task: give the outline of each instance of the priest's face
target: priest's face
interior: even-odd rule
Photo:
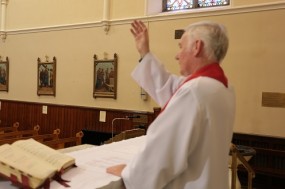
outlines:
[[[192,74],[192,70],[194,59],[195,58],[193,53],[192,48],[191,42],[188,36],[184,34],[181,39],[180,43],[179,44],[179,48],[180,48],[175,58],[178,60],[180,68],[180,74],[184,76],[188,76],[188,75]]]

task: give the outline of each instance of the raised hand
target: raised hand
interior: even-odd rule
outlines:
[[[135,20],[131,25],[132,25],[132,28],[130,30],[134,37],[136,43],[136,47],[138,51],[142,58],[143,57],[150,51],[149,47],[149,43],[148,30],[147,28],[143,22],[139,20]]]

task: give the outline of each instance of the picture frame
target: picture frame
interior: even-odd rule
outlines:
[[[98,60],[96,55],[94,55],[94,68],[93,97],[96,98],[100,97],[103,98],[112,98],[116,99],[117,97],[117,62],[118,58],[116,52],[113,59],[108,59],[106,58],[102,60]]]
[[[47,55],[46,57],[46,61],[44,62],[43,63],[39,57],[37,60],[38,64],[37,75],[37,94],[38,96],[42,95],[46,95],[55,96],[56,94],[56,57],[53,57],[53,59],[50,63]]]
[[[2,61],[2,57],[0,55],[0,91],[4,91],[8,92],[9,86],[9,60],[7,56],[6,59],[7,60]]]

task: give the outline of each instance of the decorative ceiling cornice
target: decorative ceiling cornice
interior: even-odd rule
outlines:
[[[223,15],[239,14],[257,12],[274,10],[285,9],[285,1],[281,1],[276,3],[270,3],[249,6],[229,7],[227,8],[221,7],[206,9],[190,10],[172,13],[162,13],[154,15],[150,15],[141,17],[137,17],[122,19],[109,20],[106,22],[106,20],[93,22],[81,23],[72,24],[66,25],[61,25],[41,27],[30,28],[16,29],[9,29],[4,32],[9,35],[13,35],[31,33],[48,32],[53,31],[68,30],[88,28],[101,27],[106,31],[106,24],[107,22],[109,27],[115,25],[120,25],[129,24],[135,19],[146,20],[150,22],[154,21],[167,20],[185,19],[190,18],[205,17]]]

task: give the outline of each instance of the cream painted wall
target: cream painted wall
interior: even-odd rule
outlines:
[[[118,0],[114,0],[110,2],[110,7],[111,9],[110,14],[110,18],[112,19],[116,19],[133,18],[140,17],[144,15],[145,11],[144,6],[145,8],[145,1],[141,0]]]
[[[283,125],[285,121],[285,108],[267,108],[261,106],[261,92],[285,92],[284,83],[284,74],[285,66],[283,62],[285,38],[284,39],[285,28],[283,22],[285,15],[285,3],[280,3],[280,6],[244,9],[238,9],[205,13],[205,12],[179,14],[178,16],[170,15],[143,16],[144,8],[133,5],[133,0],[129,3],[136,11],[123,12],[124,6],[115,1],[111,1],[111,26],[110,31],[106,36],[101,21],[103,2],[99,3],[101,7],[93,6],[94,1],[85,0],[85,7],[76,1],[60,1],[54,13],[59,15],[50,17],[42,21],[35,16],[43,17],[43,5],[37,5],[37,0],[26,0],[33,4],[32,8],[39,7],[33,16],[32,11],[19,8],[20,4],[24,6],[20,0],[9,1],[7,12],[7,38],[5,42],[0,42],[0,55],[10,57],[10,79],[9,92],[0,92],[0,99],[6,99],[46,103],[75,105],[82,106],[149,111],[156,105],[152,100],[144,101],[140,99],[140,89],[130,77],[130,73],[137,63],[139,56],[134,47],[134,43],[129,30],[132,17],[138,17],[144,20],[149,26],[151,44],[151,49],[165,64],[166,68],[175,73],[179,73],[177,62],[174,57],[178,49],[178,40],[174,40],[174,30],[184,28],[190,23],[202,20],[213,20],[225,24],[228,29],[230,38],[230,48],[227,56],[222,65],[225,69],[230,81],[235,88],[237,97],[237,110],[235,126],[235,131],[249,133],[262,134],[285,137],[285,129]],[[93,89],[93,56],[95,52],[99,59],[103,57],[105,51],[111,59],[114,53],[118,53],[118,95],[117,99],[100,98],[94,99],[92,95]],[[57,81],[56,97],[42,96],[37,96],[36,91],[37,69],[37,58],[45,59],[45,55],[56,56],[58,62],[57,67]],[[79,9],[87,11],[82,14],[74,15],[63,10],[64,3],[71,6],[77,5]],[[83,23],[95,22],[87,27],[79,24],[77,28],[59,27],[55,29],[53,26]],[[22,17],[15,15],[20,9],[29,12]],[[51,5],[55,6],[52,0],[49,4],[45,4],[45,8],[51,9]],[[244,5],[245,1],[231,1],[235,4]],[[91,11],[101,10],[100,14],[97,12],[92,15]],[[27,29],[27,28],[45,27],[42,29]],[[28,23],[23,22],[27,18],[31,19]],[[19,29],[26,29],[20,33]]]
[[[283,46],[285,43],[284,33],[285,29],[282,19],[285,15],[285,10],[281,10],[277,11],[268,11],[255,13],[243,14],[235,18],[235,23],[243,27],[236,28],[234,24],[231,24],[230,29],[233,31],[230,36],[232,45],[227,59],[229,62],[233,62],[232,65],[226,65],[237,92],[237,107],[238,107],[236,124],[239,130],[245,132],[268,134],[271,134],[279,136],[285,136],[285,128],[283,127],[285,120],[284,118],[285,108],[270,108],[261,106],[262,96],[262,92],[278,92],[285,93],[285,89],[284,82],[285,80],[283,71],[285,67],[282,57],[285,52]]]
[[[284,84],[285,80],[284,75],[285,65],[282,57],[285,52],[284,48],[282,47],[285,42],[284,34],[285,30],[282,19],[285,15],[284,9],[281,10],[267,11],[218,16],[213,16],[207,17],[168,21],[163,21],[150,23],[151,39],[152,40],[151,47],[154,52],[162,59],[168,69],[178,73],[177,63],[174,59],[175,54],[178,49],[177,45],[178,41],[172,40],[173,36],[173,29],[182,28],[190,23],[202,20],[213,20],[225,24],[228,29],[230,40],[230,48],[227,56],[222,65],[223,65],[231,83],[235,87],[237,99],[237,114],[235,126],[235,130],[240,132],[271,135],[278,136],[285,136],[285,127],[283,127],[285,120],[284,114],[285,108],[270,108],[261,106],[261,98],[262,92],[278,92],[285,93],[285,89]]]
[[[150,101],[145,102],[140,99],[140,95],[139,87],[134,83],[130,77],[130,73],[136,64],[139,57],[133,46],[134,46],[129,30],[129,25],[117,26],[112,27],[110,33],[106,35],[101,27],[76,30],[49,32],[15,35],[10,36],[3,45],[6,53],[1,53],[9,57],[11,63],[10,70],[10,78],[9,93],[1,93],[1,98],[14,99],[28,101],[35,101],[62,104],[70,104],[75,105],[125,109],[141,109],[136,106],[146,109]],[[93,55],[96,54],[99,59],[103,59],[104,52],[108,53],[108,58],[112,59],[114,53],[118,53],[118,92],[117,100],[100,98],[94,99],[92,95],[93,89]],[[56,55],[57,61],[56,97],[37,96],[36,92],[37,64],[37,56],[44,60],[46,55],[51,57]]]
[[[6,12],[7,17],[6,26],[8,30],[31,28],[62,25],[66,25],[80,23],[93,22],[100,21],[103,16],[103,7],[104,5],[103,0],[86,0],[82,1],[74,0],[47,0],[49,1],[41,0],[8,0],[7,13]]]
[[[41,27],[61,25],[68,25],[73,24],[84,23],[97,22],[102,20],[103,14],[104,0],[86,0],[82,1],[74,0],[50,0],[46,1],[40,0],[9,0],[7,8],[7,22],[6,27],[12,30],[17,29]],[[143,16],[145,11],[144,6],[145,6],[145,2],[141,0],[126,0],[114,1],[110,0],[110,19],[134,18]]]

